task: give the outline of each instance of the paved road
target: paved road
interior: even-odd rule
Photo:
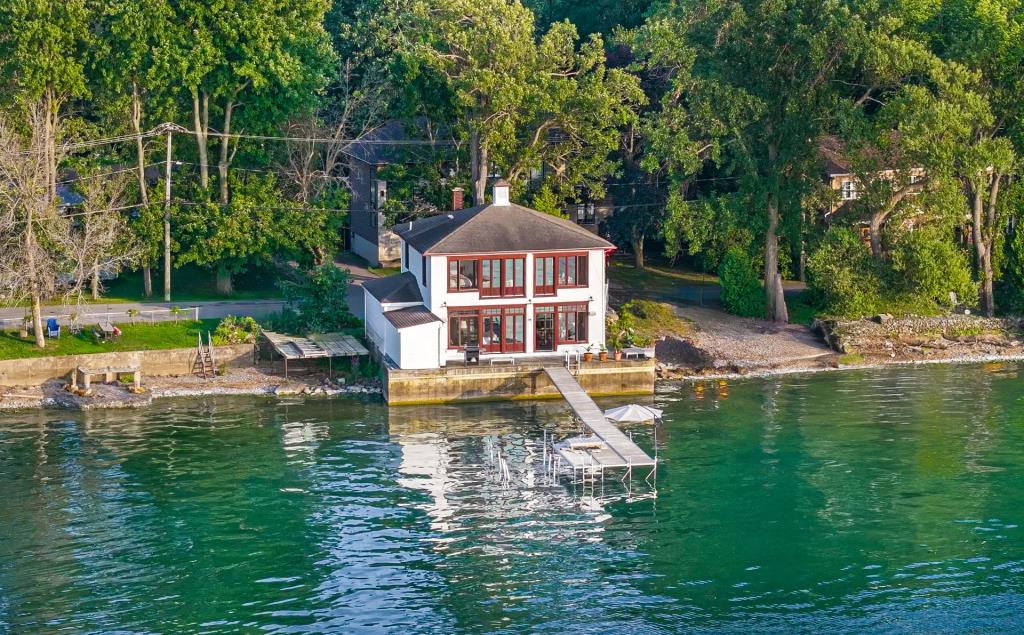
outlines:
[[[199,318],[220,318],[230,315],[244,315],[261,318],[280,311],[285,304],[281,299],[265,300],[220,300],[191,302],[101,303],[88,304],[78,309],[65,306],[47,306],[43,308],[44,318],[57,317],[64,321],[70,313],[77,311],[81,316],[80,322],[94,322],[109,315],[109,320],[116,323],[129,321],[126,312],[133,308],[143,313],[136,319],[140,321],[149,320],[152,311],[178,306],[184,309],[199,307]],[[346,253],[336,259],[336,266],[351,271],[352,279],[348,292],[349,309],[362,320],[363,314],[362,282],[378,277],[369,271],[358,258]],[[0,326],[9,327],[19,325],[26,312],[25,307],[0,307]],[[156,319],[171,319],[170,313],[156,313]],[[189,311],[184,314],[190,317],[195,314]]]
[[[199,318],[221,318],[227,315],[246,315],[258,318],[280,311],[284,304],[282,300],[258,300],[230,301],[221,301],[130,303],[97,303],[84,305],[79,309],[66,306],[49,306],[43,307],[44,318],[53,317],[63,318],[76,311],[81,315],[80,322],[93,322],[108,314],[111,322],[129,322],[126,312],[131,309],[139,310],[142,314],[136,319],[141,321],[150,319],[151,312],[176,306],[186,309],[199,306]],[[27,311],[24,307],[0,308],[0,322],[6,326],[19,323]],[[155,314],[157,320],[170,318],[170,313],[159,312]],[[184,311],[183,316],[190,317],[194,314],[190,311]]]

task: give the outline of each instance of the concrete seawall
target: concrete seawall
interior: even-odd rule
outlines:
[[[142,372],[144,385],[146,376],[189,375],[197,352],[194,348],[118,352],[27,358],[0,361],[0,386],[30,386],[39,385],[50,379],[67,378],[73,370],[80,366],[98,367],[121,366],[138,364]],[[217,366],[238,367],[252,366],[253,360],[254,344],[240,344],[213,347]]]
[[[540,366],[505,367],[475,366],[471,367],[449,367],[437,370],[407,370],[387,369],[384,384],[384,394],[388,405],[445,403],[452,402],[552,398],[562,398],[560,393]],[[652,394],[655,386],[655,360],[639,361],[616,361],[583,363],[577,378],[582,387],[592,396],[632,394]]]

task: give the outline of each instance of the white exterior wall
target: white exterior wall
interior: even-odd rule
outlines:
[[[535,351],[534,304],[554,304],[585,303],[589,306],[588,342],[596,351],[605,340],[605,316],[607,308],[605,251],[601,249],[588,250],[588,287],[557,289],[556,295],[534,297],[534,255],[526,253],[525,297],[511,297],[481,298],[479,291],[449,293],[447,286],[447,256],[428,256],[426,285],[423,277],[421,253],[409,246],[407,261],[403,260],[402,270],[412,273],[419,284],[426,308],[445,321],[398,330],[382,315],[386,311],[411,306],[407,304],[388,304],[383,306],[366,293],[366,335],[386,354],[402,368],[414,369],[443,367],[446,360],[461,359],[461,351],[448,350],[448,331],[447,316],[449,308],[524,305],[526,309],[525,338],[525,355],[540,354]],[[542,353],[556,355],[587,348],[587,344],[559,344],[557,351]],[[492,254],[496,257],[522,254]],[[554,255],[559,252],[543,252]]]
[[[442,346],[446,347],[446,340],[442,341],[440,336],[445,333],[442,328],[443,324],[438,322],[431,323],[404,328],[397,331],[398,336],[399,358],[394,358],[402,369],[427,369],[438,368],[443,358]]]

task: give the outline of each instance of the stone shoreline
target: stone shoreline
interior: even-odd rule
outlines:
[[[151,404],[154,399],[192,397],[230,396],[323,397],[350,396],[380,396],[381,386],[376,380],[362,380],[352,383],[341,381],[332,382],[318,375],[301,376],[289,380],[256,368],[232,369],[224,375],[209,379],[188,376],[168,377],[154,377],[144,381],[145,392],[135,395],[122,385],[94,384],[92,396],[80,396],[65,390],[66,382],[53,379],[40,386],[19,389],[9,388],[0,389],[0,411],[39,408],[70,409],[78,410],[140,408]]]

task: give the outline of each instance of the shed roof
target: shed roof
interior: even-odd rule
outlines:
[[[393,231],[422,254],[492,253],[584,249],[611,249],[612,244],[570,221],[533,210],[516,204],[502,205],[489,204],[437,215],[397,226]]]
[[[365,292],[369,293],[381,303],[401,303],[424,302],[415,276],[407,271],[402,273],[382,278],[365,281],[362,286]]]
[[[436,322],[441,322],[440,318],[422,306],[410,307],[385,312],[384,315],[388,320],[392,324],[398,329],[401,329]]]

